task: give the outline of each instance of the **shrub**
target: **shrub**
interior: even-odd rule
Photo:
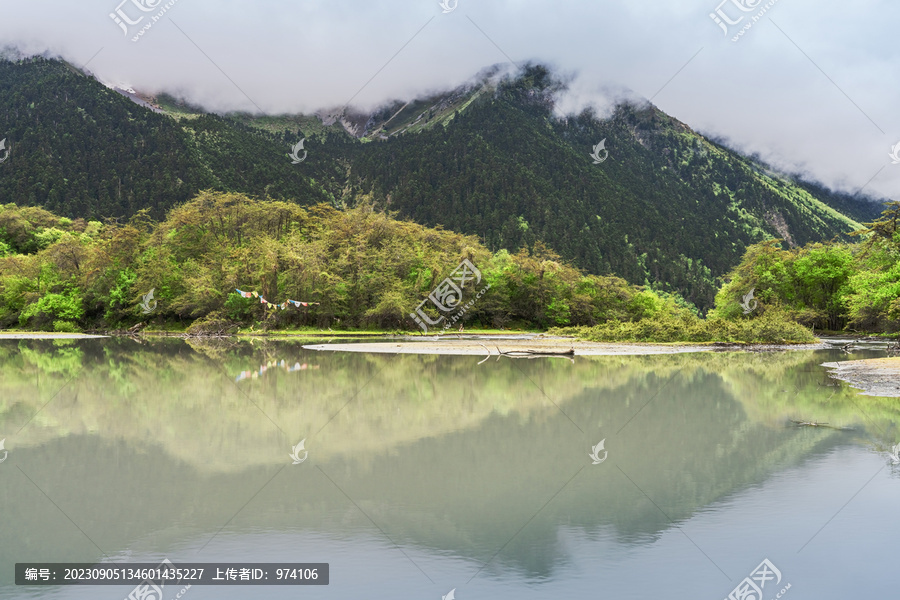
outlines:
[[[19,315],[19,324],[25,326],[32,317],[36,317],[34,325],[40,326],[55,317],[60,320],[72,321],[81,319],[84,314],[83,304],[78,290],[73,288],[61,293],[52,293],[46,294],[37,301],[27,306]]]
[[[77,333],[81,330],[76,326],[76,324],[70,321],[60,320],[54,320],[53,323],[53,328],[55,332],[70,333]]]
[[[230,335],[237,331],[238,326],[219,312],[213,312],[206,316],[197,320],[188,327],[186,331],[187,335],[196,336]]]
[[[811,343],[816,339],[809,330],[790,319],[786,313],[772,310],[754,319],[730,320],[720,318],[700,319],[687,310],[676,313],[661,314],[654,318],[631,322],[612,322],[588,328],[582,327],[555,329],[552,333],[573,335],[589,341],[602,342],[652,342],[661,343],[682,342],[693,343],[716,342],[747,343]]]
[[[228,318],[234,321],[241,322],[247,322],[252,316],[252,307],[259,302],[253,299],[245,298],[234,292],[228,293],[224,306],[224,311]]]

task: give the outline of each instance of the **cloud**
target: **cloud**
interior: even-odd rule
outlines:
[[[347,104],[369,109],[387,100],[458,86],[489,64],[530,61],[547,63],[571,78],[569,91],[560,100],[559,109],[570,113],[591,105],[601,114],[620,98],[642,96],[695,129],[724,140],[785,170],[801,172],[833,187],[899,198],[900,165],[892,165],[887,153],[900,139],[900,88],[895,84],[900,61],[892,25],[900,21],[900,4],[886,0],[859,0],[852,5],[832,0],[725,0],[682,0],[663,3],[561,3],[550,0],[459,1],[455,10],[444,15],[437,0],[386,0],[379,2],[324,0],[238,2],[234,0],[150,0],[10,1],[0,2],[0,39],[27,52],[56,54],[94,71],[101,79],[147,91],[169,91],[216,111],[306,112]],[[732,20],[744,17],[729,33],[753,23],[737,43],[730,40],[709,15],[719,9]],[[144,17],[125,34],[111,16],[118,9],[132,21]],[[134,43],[131,35],[167,6],[165,13]],[[768,4],[772,4],[756,23],[751,19]]]

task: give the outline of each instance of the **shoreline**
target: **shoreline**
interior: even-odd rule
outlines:
[[[79,333],[42,332],[10,332],[0,331],[0,340],[7,339],[89,339],[108,338],[108,335],[103,335]]]
[[[772,352],[794,350],[820,350],[832,347],[822,342],[803,344],[782,344],[717,342],[700,343],[678,342],[590,342],[571,337],[529,332],[502,332],[434,335],[424,336],[383,333],[342,331],[338,332],[289,332],[242,333],[220,336],[192,336],[179,332],[141,332],[136,335],[143,337],[174,337],[186,339],[262,338],[275,339],[308,339],[321,338],[328,342],[319,344],[304,344],[302,348],[315,351],[364,352],[387,354],[429,354],[438,355],[495,356],[508,352],[519,353],[527,352],[542,357],[553,357],[674,354],[701,352]],[[119,332],[93,333],[79,333],[0,331],[0,339],[97,339],[115,337],[133,337]],[[353,340],[349,343],[330,343],[334,339]],[[560,354],[570,350],[571,354]]]
[[[410,340],[405,338],[393,341],[367,342],[350,344],[332,343],[303,345],[303,349],[319,351],[383,353],[388,354],[417,354],[481,356],[486,358],[508,352],[530,352],[540,357],[569,358],[576,356],[652,355],[703,352],[723,352],[738,351],[761,352],[797,350],[817,350],[829,348],[823,343],[787,345],[714,343],[706,344],[676,344],[619,342],[588,342],[565,337],[531,337],[491,336],[487,338],[463,339]],[[568,350],[573,350],[571,355],[559,354]]]

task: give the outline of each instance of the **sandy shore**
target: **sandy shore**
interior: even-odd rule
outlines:
[[[829,374],[834,378],[848,383],[853,387],[863,391],[864,395],[884,397],[900,397],[900,358],[881,358],[877,359],[856,360],[835,363],[833,362],[825,363],[821,365],[829,369]]]
[[[535,352],[558,352],[573,349],[575,356],[647,355],[719,351],[761,351],[824,348],[823,344],[772,346],[719,344],[713,345],[678,345],[627,343],[603,343],[576,341],[570,338],[554,337],[503,338],[487,336],[476,339],[432,338],[420,340],[406,339],[388,342],[303,345],[304,349],[323,351],[404,354],[420,354],[497,356],[500,352],[530,351]]]

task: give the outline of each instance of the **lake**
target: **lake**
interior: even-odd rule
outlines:
[[[0,598],[125,599],[132,586],[15,587],[13,569],[15,562],[313,562],[330,564],[329,586],[252,587],[193,586],[181,596],[190,600],[254,598],[422,598],[495,599],[582,598],[722,600],[763,564],[763,599],[896,598],[900,531],[900,470],[888,455],[900,438],[900,400],[865,396],[828,378],[822,362],[882,356],[882,352],[797,351],[764,353],[718,352],[671,355],[482,360],[471,356],[379,355],[304,351],[301,340],[194,340],[109,338],[82,340],[0,340],[0,436],[9,455],[0,465]],[[829,427],[796,427],[790,420],[827,422]],[[169,585],[164,599],[174,598],[182,588]]]

